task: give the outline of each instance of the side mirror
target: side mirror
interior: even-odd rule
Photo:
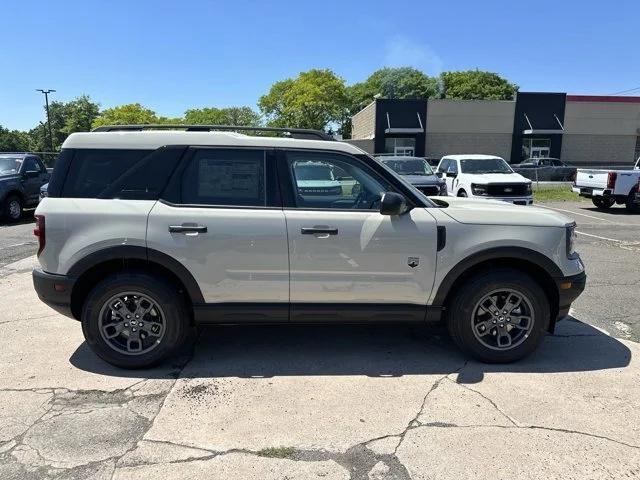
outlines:
[[[403,214],[407,209],[406,201],[403,195],[393,192],[385,192],[382,197],[380,203],[380,213],[383,215],[388,215],[393,216]]]
[[[457,173],[451,172],[446,172],[446,176],[451,178],[455,178],[457,175]]]
[[[443,176],[443,172],[439,171],[436,171],[435,174],[438,178],[442,178]]]

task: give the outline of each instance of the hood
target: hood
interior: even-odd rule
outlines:
[[[402,175],[403,180],[404,179],[413,185],[439,185],[444,183],[444,180],[438,177],[434,174],[435,175]]]
[[[503,183],[530,183],[532,181],[517,173],[510,173],[506,174],[500,173],[492,173],[478,174],[470,173],[468,174],[464,173],[465,177],[476,183],[488,184]]]
[[[489,200],[458,197],[437,198],[447,203],[448,207],[442,209],[443,212],[458,222],[468,224],[505,225],[563,227],[573,222],[571,218],[546,208],[531,206],[521,206],[497,200]]]

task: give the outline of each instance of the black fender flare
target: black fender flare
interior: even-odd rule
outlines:
[[[67,275],[76,279],[96,265],[107,261],[122,260],[124,268],[127,264],[127,260],[138,260],[157,264],[163,267],[175,275],[185,287],[187,293],[194,304],[205,302],[200,288],[194,277],[184,265],[170,256],[159,251],[140,246],[128,245],[119,245],[105,248],[92,253],[78,261],[70,268]]]
[[[451,289],[457,280],[466,272],[470,269],[479,264],[489,260],[499,260],[512,259],[524,261],[535,265],[543,269],[552,279],[561,278],[564,276],[561,270],[550,258],[539,252],[523,247],[497,247],[474,253],[467,257],[454,266],[446,275],[438,287],[437,292],[433,300],[433,305],[443,306],[446,299]]]

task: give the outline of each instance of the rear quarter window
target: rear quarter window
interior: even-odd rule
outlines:
[[[151,152],[147,150],[94,149],[93,149],[76,149],[69,167],[60,196],[70,198],[99,198],[113,183],[117,179],[134,166]]]

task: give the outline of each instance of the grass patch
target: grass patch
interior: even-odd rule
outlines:
[[[260,450],[258,453],[259,456],[273,458],[290,458],[295,452],[295,448],[291,447],[271,447]]]
[[[534,189],[533,194],[534,198],[534,202],[543,202],[556,201],[560,202],[565,201],[585,201],[585,197],[581,197],[576,193],[572,192],[570,186],[555,187],[541,186],[536,189],[534,184]]]

